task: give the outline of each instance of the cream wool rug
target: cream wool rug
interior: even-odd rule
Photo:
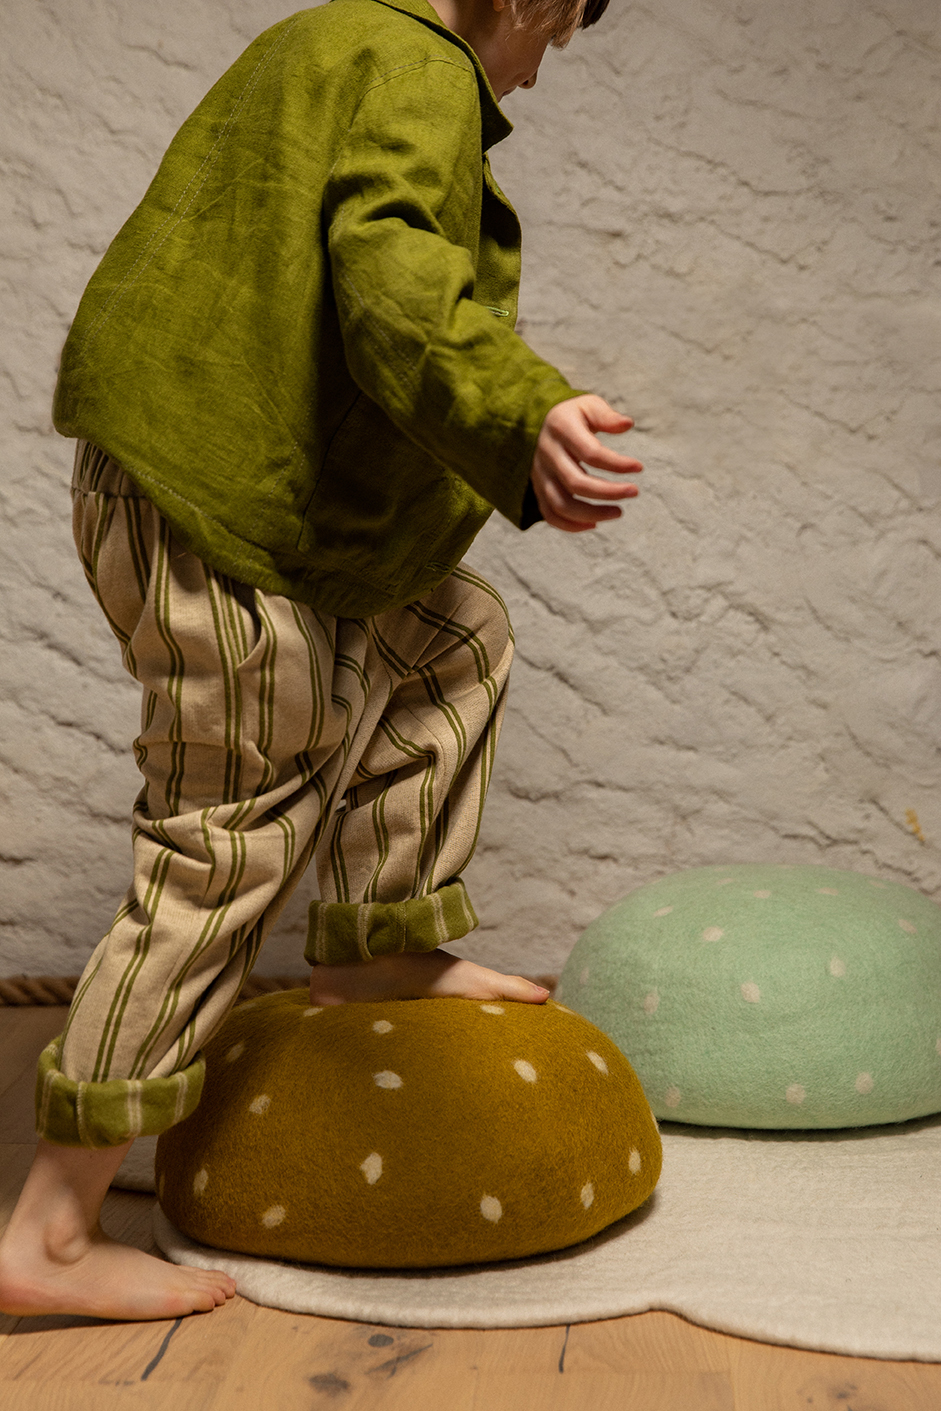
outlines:
[[[805,1134],[732,1131],[663,1124],[664,1166],[660,1184],[647,1205],[586,1244],[532,1260],[431,1272],[356,1272],[275,1262],[211,1250],[185,1239],[156,1211],[155,1234],[159,1245],[174,1262],[227,1270],[249,1300],[293,1311],[398,1326],[473,1328],[560,1325],[658,1309],[672,1311],[706,1327],[767,1342],[855,1355],[941,1362],[941,1117],[896,1126]]]

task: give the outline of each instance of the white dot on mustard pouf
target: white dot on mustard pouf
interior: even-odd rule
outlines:
[[[190,1118],[161,1136],[156,1153],[161,1208],[180,1231],[203,1244],[248,1254],[348,1267],[432,1267],[524,1257],[565,1247],[589,1238],[644,1203],[657,1183],[661,1161],[660,1136],[637,1076],[615,1044],[583,1017],[554,1003],[535,1005],[443,999],[310,1007],[302,991],[272,995],[235,1009],[206,1048],[206,1078],[200,1105]]]
[[[780,866],[755,864],[693,869],[636,889],[589,926],[577,943],[561,976],[558,998],[602,1028],[630,1058],[657,1116],[683,1122],[750,1128],[833,1128],[897,1122],[941,1111],[941,907],[905,885],[813,865]]]

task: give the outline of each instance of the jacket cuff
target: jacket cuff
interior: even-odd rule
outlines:
[[[581,390],[570,387],[557,372],[540,396],[533,390],[529,391],[527,411],[526,447],[521,460],[508,481],[501,478],[501,472],[496,464],[487,468],[487,484],[475,482],[468,477],[468,482],[506,518],[523,531],[543,519],[531,482],[532,463],[539,434],[546,416],[559,403],[586,394]],[[520,479],[524,474],[525,479],[521,486]],[[506,494],[510,484],[513,488]]]
[[[522,513],[519,525],[520,530],[526,530],[534,524],[543,520],[543,516],[538,503],[534,488],[530,479],[527,484],[523,499]]]
[[[454,880],[427,896],[394,903],[356,903],[312,902],[309,911],[309,929],[305,957],[310,964],[343,964],[367,961],[382,955],[432,951],[442,944],[463,937],[479,924],[462,880]]]
[[[40,1056],[36,1090],[36,1126],[39,1137],[55,1145],[96,1149],[117,1146],[139,1136],[159,1134],[189,1116],[199,1103],[206,1065],[200,1053],[188,1067],[168,1077],[142,1080],[117,1079],[100,1082],[84,1082],[67,1078],[60,1068],[62,1035],[50,1043]]]

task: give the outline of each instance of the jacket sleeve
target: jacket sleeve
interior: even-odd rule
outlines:
[[[362,99],[326,188],[325,213],[332,282],[348,366],[357,384],[412,441],[460,476],[481,496],[516,524],[532,522],[531,498],[526,493],[534,448],[543,419],[553,405],[577,394],[561,374],[531,351],[511,327],[512,320],[495,315],[475,285],[484,179],[477,75],[455,62],[426,58],[375,83]]]

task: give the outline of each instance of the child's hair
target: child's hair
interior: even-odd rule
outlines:
[[[553,47],[565,47],[578,28],[587,28],[598,21],[607,8],[609,0],[511,0],[518,23],[551,34]]]

